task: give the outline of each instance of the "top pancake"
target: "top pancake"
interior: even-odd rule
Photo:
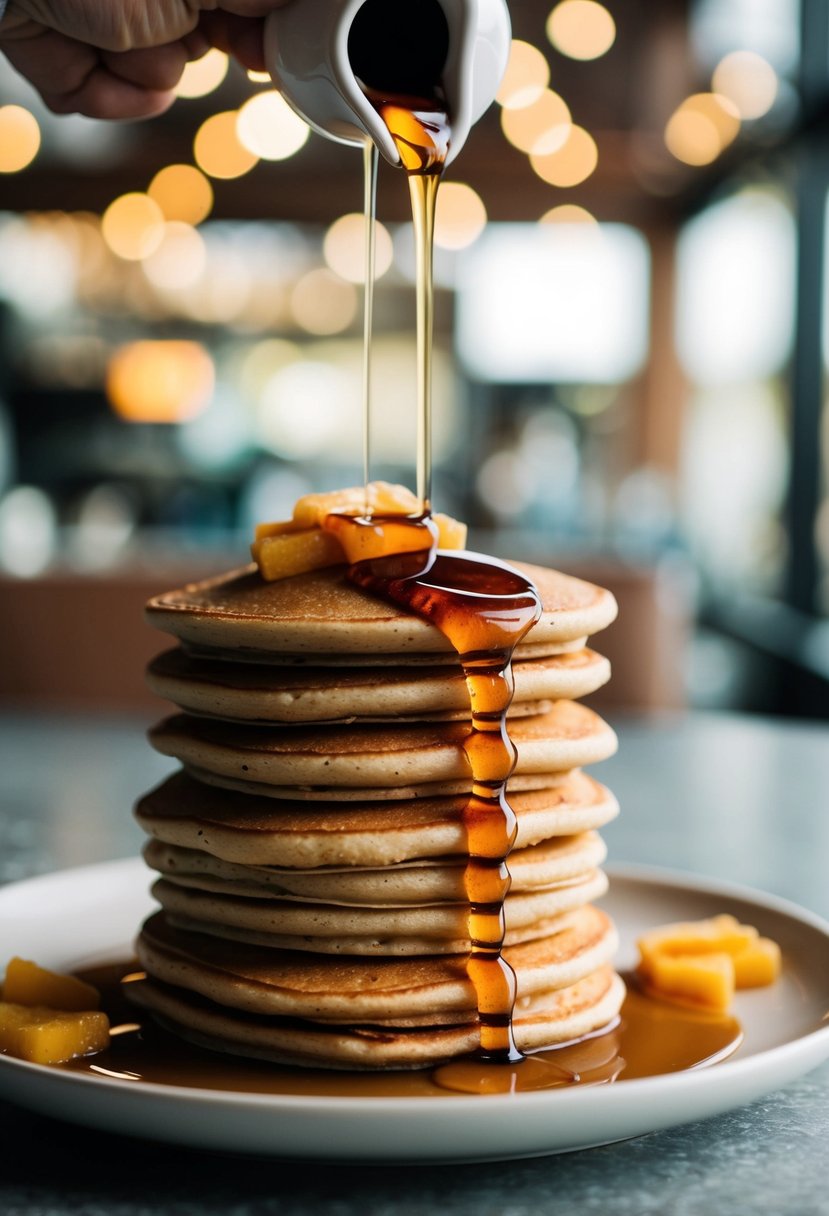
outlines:
[[[273,582],[264,582],[253,565],[152,598],[147,607],[148,622],[191,646],[260,655],[313,656],[347,655],[355,663],[358,656],[369,656],[373,663],[396,656],[453,656],[452,646],[435,626],[349,583],[346,566],[337,566]],[[542,601],[542,615],[525,641],[533,655],[558,653],[610,624],[616,615],[616,603],[610,592],[570,576],[536,566],[514,563],[535,585]]]

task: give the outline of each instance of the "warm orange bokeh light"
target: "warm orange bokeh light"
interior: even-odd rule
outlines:
[[[502,107],[509,109],[520,109],[535,102],[547,86],[550,78],[550,69],[546,58],[539,48],[530,43],[519,40],[513,40],[506,70],[497,94],[496,99]]]
[[[615,23],[609,11],[595,0],[562,0],[552,10],[547,20],[546,31],[550,42],[562,54],[577,60],[593,60],[606,53],[614,43],[616,31]]]
[[[199,168],[208,176],[219,179],[232,179],[242,176],[257,164],[259,158],[240,142],[237,132],[237,111],[224,111],[207,118],[196,134],[194,142],[194,155]]]
[[[121,196],[113,201],[103,214],[101,228],[105,242],[116,255],[126,260],[137,261],[148,256],[159,246],[164,234],[164,216],[158,204],[146,194],[133,192]]]
[[[535,173],[549,184],[562,188],[574,187],[587,179],[594,171],[598,162],[598,152],[596,144],[591,135],[583,127],[572,125],[566,141],[557,151],[546,154],[534,154],[530,156],[530,162]]]
[[[483,201],[477,192],[467,184],[459,182],[447,182],[442,184],[437,196],[434,240],[438,247],[451,250],[460,250],[472,244],[482,232],[487,222],[487,214]]]
[[[212,187],[206,176],[194,166],[185,164],[172,164],[159,171],[152,180],[146,193],[157,203],[166,219],[196,225],[202,222],[209,214],[212,209],[214,196]]]
[[[665,142],[670,152],[679,160],[689,165],[698,166],[712,163],[736,137],[740,129],[740,119],[736,106],[726,97],[712,93],[699,93],[691,96],[681,103],[668,122],[665,132]]]
[[[209,50],[200,59],[187,63],[175,91],[179,98],[196,98],[204,96],[215,90],[224,80],[228,70],[228,56],[222,51],[215,48]]]
[[[752,120],[762,117],[771,109],[777,97],[779,86],[777,74],[771,64],[759,54],[744,50],[737,50],[725,56],[715,68],[712,78],[712,85],[715,92],[726,97],[733,103],[742,119]]]
[[[0,106],[0,173],[14,173],[26,168],[34,159],[40,147],[41,138],[39,126],[35,117],[24,107],[17,105]]]
[[[356,289],[352,283],[343,280],[327,268],[319,267],[308,272],[297,281],[290,296],[290,309],[296,324],[307,332],[320,336],[332,335],[346,330],[355,318],[358,307],[358,297]]]
[[[575,204],[561,204],[549,210],[541,217],[540,222],[545,223],[551,223],[597,225],[598,222],[591,212],[583,207]]]
[[[355,284],[364,282],[366,254],[365,246],[366,230],[365,216],[355,212],[339,217],[329,228],[324,237],[323,254],[328,267],[344,280]],[[375,220],[374,237],[375,249],[374,278],[379,279],[387,272],[392,262],[393,250],[392,241],[388,231],[383,224]]]
[[[140,340],[123,346],[112,355],[107,369],[106,394],[113,409],[123,420],[139,423],[175,423],[187,421],[202,412],[210,402],[215,382],[213,361],[206,349],[197,342],[178,340],[162,341]]]
[[[265,160],[274,161],[284,160],[295,154],[308,140],[311,128],[288,105],[280,94],[272,89],[255,94],[242,105],[237,116],[237,135],[242,145],[255,155]]]
[[[206,248],[201,234],[192,226],[180,221],[169,221],[165,226],[164,234],[159,247],[143,261],[143,271],[149,281],[163,290],[175,290],[192,286],[202,278],[206,264]]]
[[[526,153],[552,152],[566,141],[571,121],[570,109],[564,101],[554,90],[544,89],[532,104],[519,109],[503,109],[501,115],[501,125],[505,136],[512,145]]]

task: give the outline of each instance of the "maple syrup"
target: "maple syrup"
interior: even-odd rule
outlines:
[[[134,961],[82,970],[76,974],[102,991],[102,1006],[114,1025],[111,1044],[107,1051],[54,1067],[85,1076],[213,1090],[286,1096],[442,1098],[452,1100],[459,1092],[442,1084],[429,1070],[364,1073],[295,1068],[226,1055],[196,1046],[160,1027],[127,1001],[122,977],[134,974]],[[618,1022],[601,1033],[527,1057],[529,1061],[550,1065],[557,1072],[554,1088],[604,1084],[693,1069],[713,1064],[732,1054],[742,1040],[739,1024],[733,1017],[674,1006],[639,993],[634,979],[628,977],[628,992]],[[484,1067],[472,1060],[455,1066],[467,1070],[468,1083],[463,1092],[484,1094],[508,1091],[501,1066]],[[510,1069],[515,1082],[523,1065]]]
[[[371,338],[373,330],[373,313],[376,255],[376,192],[379,155],[376,145],[370,140],[366,140],[363,149],[364,204],[364,276],[363,299],[364,308],[363,325],[362,392],[362,414],[363,426],[362,445],[364,486],[368,486],[370,480],[371,450],[371,413],[372,407],[371,384]],[[366,509],[368,509],[368,498],[366,497]]]
[[[506,716],[514,688],[511,666],[513,650],[541,615],[538,592],[524,576],[505,564],[474,554],[437,553],[434,529],[430,528],[431,466],[431,358],[433,339],[433,245],[437,191],[451,142],[451,123],[436,75],[429,81],[422,63],[418,79],[406,78],[419,87],[419,97],[385,90],[367,60],[360,75],[368,96],[390,132],[408,177],[415,235],[417,311],[417,490],[421,514],[383,520],[386,557],[353,562],[359,547],[355,533],[378,525],[377,518],[330,515],[323,525],[337,535],[352,563],[348,576],[360,587],[386,598],[434,624],[448,638],[459,656],[470,694],[471,728],[464,745],[470,765],[471,792],[463,814],[468,860],[463,881],[469,905],[468,928],[471,950],[466,968],[475,990],[480,1033],[478,1060],[492,1066],[484,1083],[477,1068],[466,1062],[448,1064],[437,1070],[433,1078],[444,1087],[473,1093],[485,1089],[540,1088],[561,1083],[560,1067],[535,1061],[515,1070],[524,1060],[515,1043],[512,1024],[517,979],[502,954],[505,932],[504,903],[511,883],[507,862],[518,826],[507,799],[507,781],[517,758],[507,730]]]
[[[417,492],[420,514],[392,517],[329,515],[322,526],[337,535],[350,562],[349,578],[360,587],[386,598],[434,624],[449,640],[459,656],[470,696],[471,724],[464,745],[470,766],[471,790],[463,815],[468,859],[463,882],[468,902],[468,932],[471,948],[466,968],[476,994],[480,1041],[475,1062],[465,1060],[442,1065],[431,1079],[446,1089],[472,1093],[545,1088],[570,1080],[570,1072],[558,1060],[524,1059],[515,1042],[512,1023],[517,977],[502,955],[505,933],[504,902],[511,886],[507,860],[516,838],[517,820],[507,800],[507,781],[516,763],[516,750],[508,734],[506,719],[514,688],[511,665],[513,651],[542,613],[537,591],[523,575],[503,563],[473,553],[438,553],[430,511],[431,485],[431,358],[433,338],[433,245],[437,191],[451,142],[451,123],[440,87],[419,62],[417,80],[403,73],[409,84],[419,86],[419,97],[385,90],[367,59],[360,72],[351,60],[370,100],[388,128],[408,177],[415,235],[417,311]],[[359,561],[361,531],[381,526],[385,556]]]

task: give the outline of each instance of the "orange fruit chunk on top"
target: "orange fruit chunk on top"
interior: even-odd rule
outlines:
[[[47,1006],[52,1009],[66,1011],[87,1011],[96,1010],[100,1003],[99,993],[93,986],[71,976],[62,975],[41,967],[35,963],[15,956],[7,966],[3,988],[3,999],[8,1002],[28,1006]]]
[[[292,520],[258,524],[251,552],[263,578],[269,581],[306,573],[350,560],[356,561],[384,555],[389,551],[383,527],[394,527],[393,517],[411,518],[420,515],[420,501],[406,487],[381,481],[370,483],[368,487],[355,487],[328,493],[310,494],[299,499],[294,508]],[[338,536],[325,528],[325,521],[332,515],[361,516],[392,516],[388,522],[378,518],[372,525],[349,533],[348,554]],[[438,530],[438,547],[445,549],[462,549],[466,542],[466,526],[446,515],[438,514],[431,517]],[[395,552],[423,548],[415,530],[398,528],[394,538]]]
[[[781,953],[778,945],[770,939],[761,937],[754,926],[740,924],[733,916],[723,914],[706,920],[680,923],[659,927],[643,935],[639,942],[640,960],[636,970],[646,987],[660,997],[680,1003],[690,1004],[721,1012],[728,1009],[736,989],[771,984],[781,971]]]

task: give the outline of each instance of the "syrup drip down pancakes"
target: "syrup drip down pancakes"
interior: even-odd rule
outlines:
[[[471,948],[464,877],[468,849],[463,815],[470,788],[468,692],[457,656],[437,627],[347,582],[346,567],[335,566],[267,583],[253,566],[157,597],[148,606],[149,620],[180,643],[149,665],[150,686],[180,709],[150,732],[154,747],[181,762],[181,769],[137,804],[136,816],[149,838],[144,857],[158,875],[153,891],[161,908],[142,927],[136,949],[147,979],[129,984],[130,995],[173,1032],[213,1049],[295,1065],[343,1069],[405,1069],[435,1066],[474,1053],[480,1041],[476,994],[465,965]],[[515,693],[508,728],[518,756],[508,795],[519,826],[509,865],[513,883],[504,902],[504,958],[516,973],[515,1041],[526,1052],[572,1040],[608,1025],[617,1015],[625,989],[611,967],[617,938],[609,917],[593,903],[606,891],[600,830],[619,810],[611,793],[581,768],[612,755],[616,737],[597,714],[576,702],[608,680],[609,666],[586,642],[616,617],[610,593],[554,571],[514,564],[538,588],[542,615],[514,652]]]

